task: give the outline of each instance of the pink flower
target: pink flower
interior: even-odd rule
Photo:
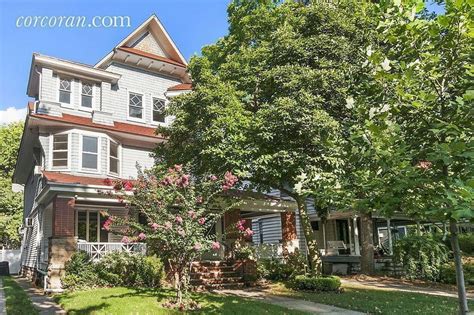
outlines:
[[[211,181],[216,181],[218,179],[215,175],[211,175],[210,178]]]
[[[121,242],[126,244],[129,243],[130,243],[130,239],[126,236],[123,236],[122,240],[121,241]]]
[[[176,164],[175,166],[174,164],[174,168],[177,172],[181,172],[182,170],[182,165],[180,164]]]
[[[197,251],[198,251],[202,249],[202,247],[201,243],[195,243],[194,247],[192,248]]]
[[[199,219],[198,222],[200,225],[204,225],[206,220],[204,217],[203,217]]]
[[[175,219],[175,220],[178,224],[182,224],[183,222],[183,218],[181,216],[177,215]]]
[[[131,191],[133,189],[133,185],[131,181],[126,181],[123,185],[124,190],[129,191]]]
[[[178,234],[183,237],[186,235],[185,231],[181,228],[180,227],[177,231]]]
[[[432,163],[430,161],[424,160],[420,160],[422,161],[419,161],[416,167],[421,168],[419,169],[427,170],[431,168],[432,167]]]
[[[161,184],[165,186],[169,186],[173,184],[174,183],[174,179],[170,176],[166,176],[162,181]]]
[[[192,210],[187,212],[189,213],[188,214],[191,219],[195,219],[196,217],[196,212]]]
[[[170,230],[172,227],[172,223],[168,221],[164,223],[166,224],[164,225],[165,229]]]
[[[139,234],[138,237],[141,241],[145,240],[146,238],[146,236],[143,232]]]
[[[224,176],[224,182],[222,186],[223,191],[224,190],[227,190],[231,188],[236,184],[238,180],[237,176],[233,175],[231,172],[227,171]]]
[[[153,230],[155,231],[159,228],[159,224],[155,223],[153,223],[150,225]]]
[[[189,181],[190,175],[183,175],[180,180],[179,182],[179,186],[184,188],[188,186],[189,186]]]
[[[245,236],[248,237],[252,236],[254,233],[250,228],[247,228],[244,233]]]
[[[219,242],[214,241],[213,243],[212,241],[211,248],[214,250],[219,250],[221,246]]]
[[[239,231],[243,231],[245,230],[245,226],[244,225],[246,221],[244,220],[239,220],[236,225],[236,226]]]
[[[105,178],[107,179],[103,179],[105,180],[103,181],[106,186],[112,186],[113,183],[111,179],[109,178]]]

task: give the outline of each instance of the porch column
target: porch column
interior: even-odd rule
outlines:
[[[348,225],[348,229],[349,243],[349,247],[350,251],[349,252],[351,256],[353,254],[352,241],[352,229],[351,222],[350,218],[347,219]]]
[[[60,197],[56,196],[53,200],[52,227],[52,235],[49,239],[48,279],[48,287],[54,289],[61,288],[61,278],[64,274],[64,266],[76,249],[77,245],[77,241],[74,235],[75,227],[75,198],[71,197]]]
[[[282,244],[284,248],[284,251],[288,251],[290,253],[294,251],[298,246],[297,232],[296,225],[296,217],[294,212],[282,212],[281,215],[282,237]]]
[[[387,228],[388,238],[389,254],[392,255],[393,253],[393,248],[392,239],[391,228],[390,219],[388,218],[386,219],[387,223]]]
[[[355,255],[361,256],[360,255],[359,239],[359,235],[357,223],[357,216],[353,218],[354,232],[354,249]]]
[[[240,220],[240,210],[238,209],[228,210],[224,215],[224,232],[227,246],[231,246],[238,238],[239,236],[236,227],[237,222]]]
[[[325,219],[323,220],[321,220],[322,226],[323,235],[324,251],[324,255],[328,254],[327,253],[327,243],[326,228],[326,224],[327,220]]]

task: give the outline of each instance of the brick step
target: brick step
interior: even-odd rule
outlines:
[[[218,284],[198,285],[192,286],[192,290],[195,291],[207,291],[211,290],[228,289],[239,289],[244,287],[245,285],[246,284],[240,282],[238,283],[232,283]]]
[[[234,266],[234,262],[228,261],[194,261],[196,262],[192,262],[192,267],[232,267]]]
[[[191,279],[211,279],[225,277],[236,277],[240,275],[237,272],[233,271],[227,271],[223,272],[221,271],[218,271],[214,272],[191,272]]]
[[[237,283],[242,282],[242,277],[237,276],[239,277],[226,277],[211,279],[191,279],[190,282],[191,285],[203,285],[222,284],[226,284]]]
[[[191,272],[192,273],[200,273],[219,272],[230,272],[234,271],[234,267],[230,266],[228,266],[222,267],[224,266],[219,267],[211,266],[207,267],[203,266],[198,266],[200,267],[192,267]]]

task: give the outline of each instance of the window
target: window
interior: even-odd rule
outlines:
[[[102,228],[106,220],[106,214],[100,211],[86,211],[80,210],[77,211],[76,230],[76,234],[79,240],[90,242],[108,242],[108,232]]]
[[[63,103],[70,104],[71,100],[71,80],[67,79],[60,79],[59,90],[59,102]]]
[[[81,102],[81,106],[87,108],[92,108],[93,87],[93,85],[86,83],[82,83]]]
[[[165,100],[163,99],[157,98],[153,98],[153,111],[152,116],[153,122],[157,122],[164,123],[165,121]]]
[[[143,108],[142,95],[134,93],[129,93],[129,117],[133,118],[142,119],[143,117]]]
[[[109,141],[109,172],[112,173],[119,174],[119,155],[118,153],[119,149],[119,145],[113,141]]]
[[[82,168],[94,170],[98,170],[98,139],[97,137],[89,136],[82,136]]]
[[[68,166],[68,134],[63,134],[59,135],[55,135],[53,136],[52,161],[52,166],[55,167],[63,167],[67,168]]]

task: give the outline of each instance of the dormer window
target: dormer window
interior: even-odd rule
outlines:
[[[141,94],[129,92],[129,116],[130,118],[141,119],[143,118],[143,97]]]
[[[69,140],[68,134],[59,134],[53,136],[52,162],[52,163],[53,168],[67,168],[68,166],[68,138]]]
[[[98,160],[99,153],[98,148],[99,148],[98,144],[99,140],[98,137],[91,136],[87,136],[83,135],[82,138],[82,169],[92,171],[98,171]]]
[[[92,107],[93,87],[93,85],[88,83],[84,83],[83,81],[81,91],[81,105],[82,107],[91,109]]]
[[[152,116],[153,122],[161,123],[165,123],[165,117],[166,119],[165,112],[165,105],[166,101],[164,99],[158,98],[153,97],[153,111]]]
[[[59,87],[59,102],[67,104],[70,104],[71,102],[71,80],[69,79],[64,79],[60,78]]]

